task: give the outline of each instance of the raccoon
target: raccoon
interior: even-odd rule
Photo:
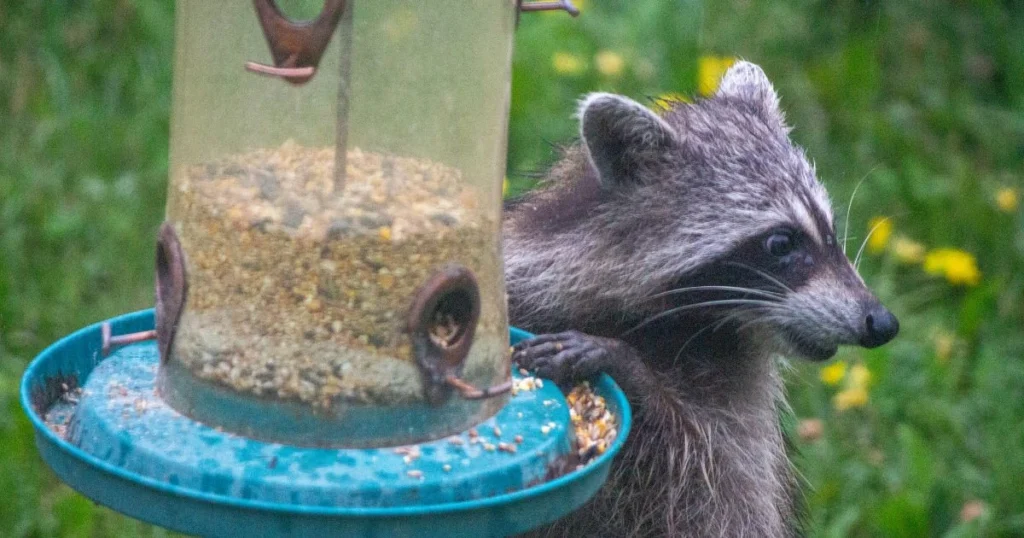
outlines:
[[[691,104],[678,102],[659,114],[624,96],[602,93],[588,95],[579,106],[581,143],[568,149],[552,169],[546,186],[508,204],[504,223],[506,276],[512,322],[539,335],[514,347],[513,361],[559,383],[572,383],[605,371],[624,389],[635,411],[634,428],[604,487],[586,506],[538,533],[544,536],[798,536],[798,491],[779,418],[786,409],[779,357],[800,357],[819,362],[833,357],[839,345],[880,346],[897,336],[899,321],[866,287],[838,242],[829,198],[803,150],[792,143],[777,94],[760,67],[740,61],[726,72],[715,95]]]

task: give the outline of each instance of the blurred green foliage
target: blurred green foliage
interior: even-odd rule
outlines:
[[[849,195],[862,182],[848,218],[851,255],[865,238],[868,219],[881,215],[893,218],[893,237],[929,248],[951,247],[975,256],[982,277],[976,286],[956,286],[904,259],[891,247],[866,256],[861,273],[900,317],[904,329],[895,343],[877,350],[844,350],[839,360],[868,367],[867,403],[839,411],[833,397],[844,388],[820,382],[816,365],[796,364],[790,376],[798,466],[807,482],[808,525],[812,536],[1024,536],[1024,225],[1021,209],[997,203],[1024,186],[1024,4],[1006,1],[803,1],[587,0],[578,20],[559,14],[526,14],[517,33],[508,168],[512,194],[529,188],[555,156],[554,147],[573,138],[575,100],[590,90],[616,91],[640,99],[697,92],[701,56],[739,56],[763,65],[781,95],[797,140],[806,147],[834,198],[842,235]],[[163,215],[174,9],[170,2],[0,0],[0,492],[0,535],[15,537],[158,536],[168,534],[96,507],[55,480],[36,455],[29,426],[16,401],[22,367],[49,342],[87,323],[151,305],[154,232]]]

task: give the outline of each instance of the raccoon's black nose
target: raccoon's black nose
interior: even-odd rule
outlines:
[[[865,321],[865,330],[864,335],[861,339],[861,345],[867,348],[872,348],[880,346],[888,342],[894,338],[899,331],[899,323],[897,318],[883,306],[879,304],[869,308]]]

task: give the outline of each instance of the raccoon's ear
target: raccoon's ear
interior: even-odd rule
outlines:
[[[613,188],[617,186],[642,182],[645,172],[664,158],[664,153],[676,145],[678,136],[671,126],[656,114],[637,102],[619,95],[604,93],[592,93],[581,101],[578,114],[580,122],[581,135],[592,163],[599,174],[600,182],[605,188]]]
[[[790,128],[786,125],[784,114],[781,109],[778,96],[773,86],[762,69],[755,64],[745,61],[738,61],[728,69],[721,81],[716,96],[724,96],[750,103],[767,123],[788,132]]]

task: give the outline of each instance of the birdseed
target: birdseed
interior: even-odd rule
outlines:
[[[596,395],[588,381],[574,387],[567,397],[570,408],[570,417],[574,432],[576,453],[583,466],[607,451],[614,441],[617,435],[617,419],[608,409],[605,399],[601,396]]]
[[[419,287],[446,263],[455,262],[472,269],[481,285],[481,314],[471,355],[466,360],[462,378],[485,387],[507,377],[507,336],[500,254],[497,243],[498,218],[473,187],[463,182],[459,170],[426,160],[350,150],[346,162],[346,180],[342,192],[335,192],[333,148],[307,148],[289,142],[279,148],[259,150],[192,167],[177,175],[170,191],[169,219],[175,223],[187,262],[189,294],[176,338],[174,356],[196,376],[245,393],[330,407],[336,400],[394,404],[422,401],[422,382],[404,326],[406,314]]]

